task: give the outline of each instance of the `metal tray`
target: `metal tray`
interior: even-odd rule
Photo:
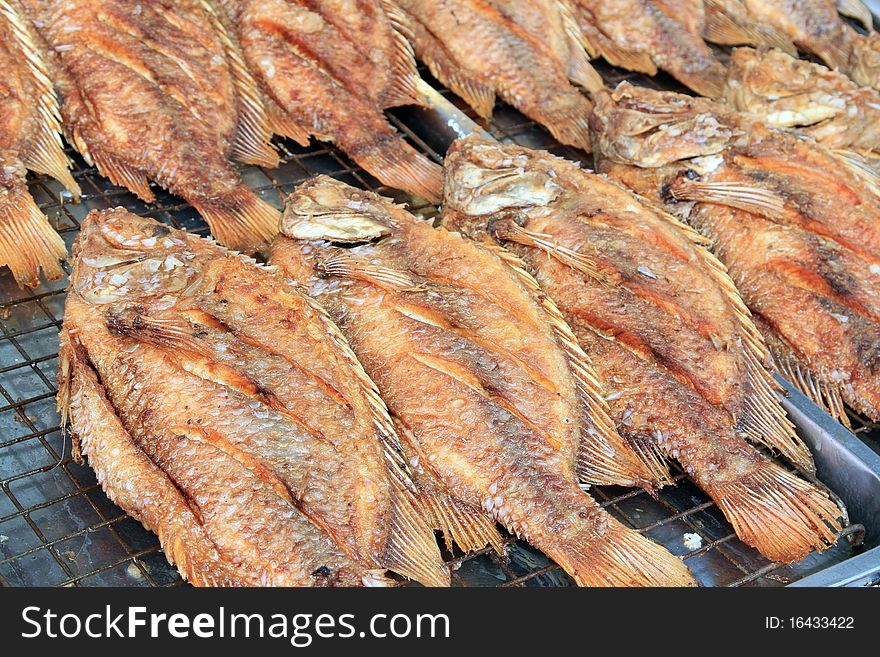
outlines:
[[[0,585],[87,586],[174,586],[182,583],[175,569],[167,564],[155,537],[108,500],[99,487],[90,468],[71,460],[69,440],[60,429],[54,406],[57,335],[63,312],[66,280],[43,284],[35,290],[20,291],[7,273],[0,274]],[[880,579],[880,458],[796,392],[785,402],[803,437],[815,451],[820,477],[839,494],[849,510],[852,524],[836,547],[789,566],[771,563],[738,540],[717,506],[679,471],[674,485],[663,490],[656,500],[642,491],[615,487],[594,487],[591,494],[617,518],[683,557],[703,586],[779,586],[793,583],[830,585],[863,584]],[[192,208],[159,189],[156,204],[147,205],[104,179],[75,155],[75,176],[85,192],[81,204],[71,204],[54,181],[34,175],[30,187],[39,205],[57,225],[69,246],[88,210],[118,206],[205,235],[207,228]],[[244,181],[277,207],[298,182],[320,173],[391,196],[429,218],[437,209],[383,186],[334,149],[318,143],[306,148],[281,140],[282,164],[276,170],[243,167]],[[552,586],[573,584],[566,574],[537,550],[509,536],[506,558],[484,551],[469,555],[447,554],[456,586]],[[415,147],[439,162],[454,132],[473,129],[475,124],[450,102],[437,100],[443,111],[398,109],[391,118]],[[544,131],[508,107],[500,106],[492,123],[482,127],[495,136],[577,159],[582,153],[560,146]],[[683,542],[685,532],[699,535],[703,547],[690,551]]]

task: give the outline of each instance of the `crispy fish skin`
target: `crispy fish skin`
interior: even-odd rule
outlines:
[[[730,280],[696,233],[611,181],[548,154],[472,137],[455,143],[448,154],[443,224],[481,239],[496,238],[519,255],[544,289],[554,299],[593,362],[608,397],[619,432],[630,441],[681,463],[686,472],[718,503],[742,539],[774,561],[793,562],[835,543],[840,512],[825,493],[784,470],[743,441],[744,424],[751,424],[749,432],[767,444],[782,443],[803,468],[812,469],[812,458],[785,417],[763,361],[767,350]]]
[[[702,39],[704,16],[702,3],[688,0],[673,2],[661,2],[657,0],[571,0],[575,7],[584,33],[589,41],[593,34],[594,49],[612,64],[653,75],[660,69],[666,71],[682,83],[698,93],[715,98],[721,95],[725,76],[724,67]]]
[[[480,509],[555,559],[580,585],[668,585],[693,583],[685,566],[671,554],[618,523],[581,490],[576,478],[576,456],[587,427],[569,360],[543,304],[523,282],[528,276],[505,264],[494,251],[418,219],[382,198],[324,177],[302,184],[288,200],[281,234],[273,245],[271,261],[312,293],[338,322],[393,413],[415,444],[421,465],[459,502]],[[331,241],[360,245],[343,250]],[[586,436],[596,446],[603,436]]]
[[[28,169],[55,177],[76,198],[81,191],[69,172],[70,164],[62,150],[57,99],[47,76],[43,55],[15,0],[1,0],[0,5],[0,156],[0,265],[9,267],[17,283],[33,287],[39,284],[41,269],[49,279],[56,279],[64,276],[59,261],[67,256],[65,244],[35,203],[26,186],[26,174]]]
[[[382,182],[437,202],[442,182],[442,169],[407,143],[385,117],[382,110],[395,106],[425,103],[413,53],[402,31],[397,9],[384,0],[326,0],[312,1],[268,0],[222,0],[222,4],[239,39],[247,65],[257,79],[270,112],[274,131],[307,145],[310,135],[332,142]]]
[[[416,56],[425,63],[435,77],[461,97],[483,118],[491,117],[496,94],[503,100],[548,129],[558,141],[586,150],[590,149],[587,122],[593,104],[569,81],[575,81],[593,92],[601,87],[599,79],[588,63],[580,45],[571,41],[578,35],[572,34],[574,17],[569,17],[564,6],[552,0],[504,2],[492,0],[395,0],[408,20]]]
[[[770,125],[785,128],[796,128],[831,149],[850,149],[858,151],[872,151],[880,147],[880,92],[869,88],[859,86],[842,74],[820,65],[797,59],[777,50],[738,48],[733,51],[729,64],[725,99],[734,109],[759,115]]]
[[[710,102],[626,86],[602,98],[592,120],[599,169],[640,193],[664,203],[711,239],[716,253],[726,265],[772,348],[781,368],[803,391],[846,423],[843,401],[875,418],[880,407],[877,349],[877,291],[880,250],[877,228],[880,211],[876,192],[825,147],[785,131],[770,129],[755,119]]]
[[[265,140],[271,136],[265,124],[266,116],[237,51],[213,9],[202,0],[130,2],[118,0],[27,0],[28,13],[50,50],[49,67],[62,101],[61,111],[67,136],[83,156],[114,183],[125,187],[149,203],[155,199],[149,185],[150,179],[190,202],[208,222],[215,237],[229,247],[251,253],[267,243],[277,228],[278,212],[245,187],[228,158],[277,167],[277,155]]]
[[[146,504],[155,497],[185,498],[203,529],[205,540],[191,548],[186,539],[168,553],[194,581],[212,582],[214,570],[202,571],[198,563],[216,563],[203,550],[215,549],[227,570],[236,564],[262,575],[255,582],[305,585],[366,583],[383,580],[377,573],[389,568],[427,584],[444,585],[450,581],[432,534],[417,509],[408,474],[400,464],[398,440],[384,405],[345,341],[320,307],[284,281],[283,277],[213,243],[117,209],[89,216],[78,241],[62,336],[59,403],[85,453],[91,457],[109,495],[172,543],[179,525],[185,533],[200,533],[187,519]],[[123,445],[128,457],[118,471],[105,451]],[[133,489],[121,473],[136,472],[146,489]],[[117,429],[112,436],[103,435],[99,412]]]

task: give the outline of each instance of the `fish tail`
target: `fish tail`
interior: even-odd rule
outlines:
[[[842,528],[840,521],[844,514],[825,492],[787,471],[768,459],[762,459],[754,470],[729,482],[707,489],[732,525],[740,539],[772,561],[788,563],[800,560],[814,550],[821,551],[834,545]]]
[[[726,69],[718,62],[698,72],[694,72],[681,70],[669,71],[677,80],[695,92],[708,98],[715,99],[719,99],[723,97],[726,86]]]
[[[559,111],[551,113],[547,116],[535,116],[531,117],[544,125],[557,140],[564,144],[579,148],[588,153],[592,152],[589,127],[589,118],[592,112],[592,103],[580,93],[574,92],[577,97],[569,106]]]
[[[395,481],[395,492],[389,538],[382,561],[382,566],[427,586],[445,587],[450,585],[450,573],[441,556],[433,533],[419,510],[419,505],[413,493]]]
[[[352,149],[344,149],[359,165],[386,185],[413,193],[435,203],[440,202],[443,177],[443,170],[441,166],[433,162],[410,146],[399,135],[390,135],[386,138],[380,134],[377,139],[371,139],[369,143]]]
[[[696,586],[696,582],[684,562],[662,547],[610,517],[606,531],[598,536],[591,525],[587,527],[589,536],[582,536],[578,531],[551,555],[575,580],[579,586],[594,586],[637,587],[652,586],[663,587]]]
[[[0,191],[0,264],[9,267],[19,286],[36,287],[40,283],[39,273],[41,268],[48,279],[62,278],[64,274],[59,261],[67,257],[67,250],[64,242],[37,206],[24,184],[13,188]]]
[[[215,197],[190,201],[208,223],[215,238],[226,247],[245,253],[252,253],[266,247],[279,229],[280,212],[267,203],[244,185],[240,185],[229,192]]]

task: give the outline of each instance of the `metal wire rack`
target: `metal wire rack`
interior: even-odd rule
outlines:
[[[174,586],[183,583],[174,568],[167,564],[156,537],[110,502],[98,485],[91,469],[72,460],[69,438],[61,431],[55,405],[58,332],[63,314],[66,280],[45,283],[33,290],[19,290],[6,272],[0,275],[0,585],[29,586]],[[616,517],[682,557],[703,585],[776,586],[786,584],[841,561],[858,551],[863,530],[857,524],[847,529],[847,539],[822,555],[814,554],[789,567],[771,563],[739,541],[715,504],[679,471],[675,486],[666,488],[656,500],[642,491],[613,487],[593,487],[591,494]],[[74,175],[83,190],[82,202],[74,205],[55,181],[36,175],[30,187],[35,198],[70,247],[88,211],[118,206],[203,235],[208,229],[194,209],[158,188],[156,203],[148,205],[102,178],[73,153]],[[335,149],[319,143],[305,148],[285,140],[278,143],[283,163],[272,171],[250,166],[242,169],[244,181],[277,208],[296,184],[320,173],[409,202],[414,211],[430,217],[436,209],[381,185]],[[553,586],[573,583],[562,570],[529,545],[508,536],[503,557],[486,550],[471,554],[447,553],[456,586]],[[506,106],[499,106],[491,124],[482,124],[497,137],[582,160],[581,153],[558,145],[547,132]],[[417,134],[402,119],[407,111],[401,110],[391,118],[412,144],[439,162],[441,158],[425,135]]]

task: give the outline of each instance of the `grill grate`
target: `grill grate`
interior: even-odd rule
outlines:
[[[174,586],[182,583],[175,569],[168,565],[155,537],[106,498],[89,467],[72,461],[69,437],[62,433],[54,406],[57,360],[57,335],[62,316],[67,280],[45,283],[35,290],[18,290],[8,273],[0,274],[0,585],[83,586]],[[594,487],[591,494],[616,517],[682,557],[703,585],[780,586],[849,558],[861,543],[862,528],[854,524],[835,548],[790,566],[773,565],[737,539],[717,506],[679,471],[676,486],[665,489],[656,500],[642,491],[613,487]],[[158,188],[156,203],[148,205],[102,178],[74,153],[74,175],[84,191],[81,204],[71,204],[57,182],[38,175],[32,178],[31,191],[70,247],[85,216],[91,210],[117,206],[205,236],[208,228],[191,207]],[[297,183],[320,173],[412,203],[412,198],[384,187],[335,149],[318,144],[306,148],[283,140],[281,167],[271,170],[245,166],[243,180],[277,208]],[[527,544],[508,537],[506,559],[485,550],[471,555],[447,554],[456,586],[540,586],[573,584],[562,570]],[[578,151],[557,145],[547,132],[508,107],[500,106],[488,130],[497,137],[583,161]],[[392,119],[413,145],[439,162],[441,157],[429,146],[432,140],[407,128],[403,108]],[[685,533],[698,535],[701,547],[691,550],[683,544]],[[432,206],[413,204],[414,211],[428,217],[436,211]]]

